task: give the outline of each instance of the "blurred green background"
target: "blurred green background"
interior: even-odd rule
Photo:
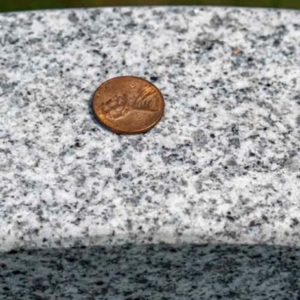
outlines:
[[[10,11],[23,10],[40,9],[57,8],[80,7],[110,6],[139,5],[214,5],[235,6],[270,7],[279,8],[277,7],[286,8],[295,8],[300,9],[300,0],[26,0],[0,0],[0,11]]]

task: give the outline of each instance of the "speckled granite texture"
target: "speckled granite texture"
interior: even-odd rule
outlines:
[[[300,251],[289,247],[262,245],[258,246],[236,245],[212,245],[208,246],[186,245],[169,246],[165,245],[122,245],[111,247],[101,247],[97,246],[85,248],[29,250],[13,251],[0,255],[0,287],[1,299],[10,300],[50,300],[54,299],[95,300],[168,300],[172,299],[185,300],[218,300],[222,299],[239,300],[298,300],[300,296],[300,271],[299,267]]]
[[[45,247],[64,247],[82,244],[87,246],[132,243],[207,243],[300,245],[300,105],[300,13],[288,11],[190,7],[192,8],[135,8],[34,12],[0,15],[0,250]],[[109,78],[126,74],[144,77],[157,85],[165,95],[166,113],[161,123],[146,135],[124,136],[113,134],[100,127],[91,115],[90,102],[92,94],[99,84]]]
[[[299,300],[300,222],[300,13],[288,11],[188,7],[186,8],[133,8],[35,12],[0,15],[0,298],[6,300],[43,300],[66,299],[83,300],[200,299]],[[109,132],[99,126],[91,114],[90,103],[93,92],[103,80],[120,75],[136,75],[150,80],[162,90],[166,101],[166,114],[161,123],[146,135],[120,136]]]

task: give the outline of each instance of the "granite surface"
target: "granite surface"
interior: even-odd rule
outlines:
[[[228,8],[121,8],[13,13],[0,15],[0,298],[6,300],[41,300],[68,299],[81,300],[196,299],[215,300],[219,299],[300,300],[300,279],[300,159],[300,12],[291,11],[261,10]],[[122,75],[133,75],[143,77],[155,83],[165,95],[166,113],[162,122],[147,134],[130,136],[116,135],[102,128],[91,114],[91,97],[98,85],[107,79]]]
[[[95,246],[113,244],[203,243],[300,245],[300,143],[300,12],[287,11],[223,8],[117,8],[0,14],[0,250],[5,251],[20,248],[58,248],[77,245]],[[99,84],[109,78],[121,75],[133,75],[143,77],[155,83],[165,96],[166,112],[163,121],[148,134],[129,136],[116,135],[102,128],[92,116],[90,106],[91,96]]]
[[[185,300],[218,300],[222,299],[239,300],[298,300],[300,296],[300,271],[299,267],[300,251],[291,247],[264,245],[251,246],[247,245],[186,245],[130,245],[82,247],[67,249],[50,249],[11,251],[0,255],[0,291],[1,299],[8,300],[50,300],[54,299],[95,300],[168,300],[172,299]]]

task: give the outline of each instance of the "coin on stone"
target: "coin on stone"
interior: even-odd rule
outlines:
[[[97,119],[106,127],[115,133],[128,134],[134,134],[147,132],[155,126],[161,119],[164,113],[164,102],[163,95],[155,85],[141,78],[130,76],[119,77],[113,78],[103,83],[95,92],[92,102],[92,109]]]

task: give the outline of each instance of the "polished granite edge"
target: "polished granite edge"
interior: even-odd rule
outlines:
[[[0,286],[1,296],[3,300],[27,299],[78,299],[82,300],[95,299],[182,299],[203,299],[207,300],[222,299],[249,299],[267,300],[271,298],[276,300],[289,299],[296,300],[299,295],[299,266],[300,252],[298,248],[266,245],[183,245],[135,245],[83,247],[78,247],[67,249],[43,249],[12,251],[0,254]]]

